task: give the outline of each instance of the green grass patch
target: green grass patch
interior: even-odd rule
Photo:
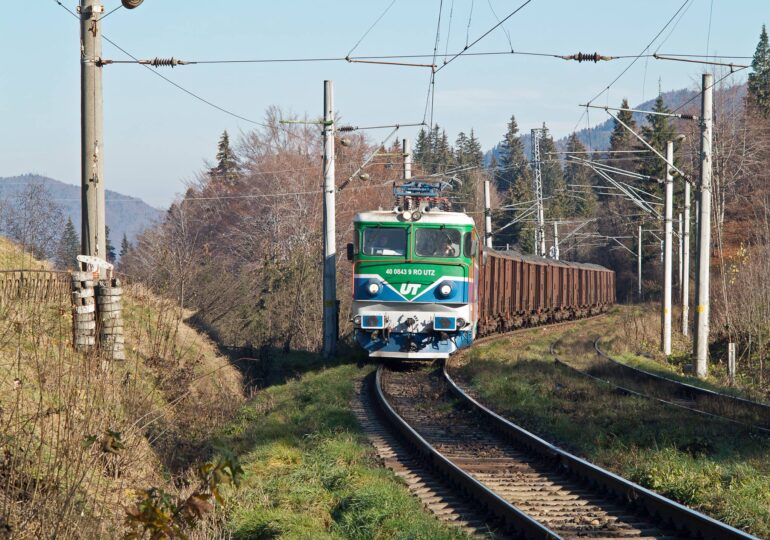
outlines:
[[[757,392],[753,392],[748,389],[729,387],[720,383],[718,378],[714,377],[713,370],[708,379],[701,379],[684,373],[685,366],[689,364],[691,360],[688,355],[670,358],[669,363],[665,364],[655,360],[627,352],[621,353],[612,353],[603,347],[600,341],[600,348],[609,354],[613,359],[632,367],[679,382],[720,393],[744,398],[760,402],[767,402],[765,398]]]
[[[374,538],[378,539],[413,538],[466,538],[462,533],[441,523],[424,509],[392,472],[380,467],[350,408],[354,390],[354,380],[370,373],[372,366],[359,368],[353,365],[342,365],[305,374],[284,384],[269,387],[241,409],[235,420],[223,430],[218,441],[238,453],[246,473],[240,491],[230,496],[227,512],[228,525],[235,539],[301,538]]]
[[[650,400],[617,394],[609,385],[597,383],[554,363],[543,344],[543,336],[534,331],[530,340],[524,335],[473,350],[468,356],[470,361],[457,370],[461,379],[472,387],[483,400],[514,421],[575,453],[673,499],[763,538],[770,538],[770,442],[735,425],[666,407]],[[594,331],[607,324],[607,320],[584,326],[580,333]],[[563,330],[549,334],[550,341],[574,330]],[[591,354],[586,351],[571,353],[577,356]]]

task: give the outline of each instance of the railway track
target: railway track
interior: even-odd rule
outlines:
[[[684,399],[666,395],[661,397],[661,388],[651,388],[645,384],[641,387],[631,388],[632,384],[623,385],[622,382],[630,383],[629,375],[608,373],[607,366],[585,370],[572,365],[555,351],[560,340],[551,343],[550,352],[556,363],[576,374],[610,386],[620,393],[627,395],[631,395],[658,402],[663,405],[705,417],[725,422],[765,437],[770,437],[770,429],[752,423],[748,421],[741,420],[715,412],[708,411],[708,407],[699,407],[696,400]],[[724,412],[724,407],[716,407],[715,409]],[[609,369],[615,369],[610,364]]]
[[[648,396],[681,407],[742,424],[751,426],[764,435],[770,435],[770,405],[698,387],[627,365],[614,359],[599,347],[599,337],[592,344],[598,356],[606,362],[600,369],[590,370],[588,374],[600,378],[610,378],[610,383]]]
[[[372,390],[372,400],[403,443],[426,469],[439,476],[463,499],[473,501],[496,520],[494,526],[506,531],[508,535],[530,538],[657,539],[692,538],[713,539],[753,537],[673,502],[563,451],[488,410],[456,385],[444,368],[430,371],[422,369],[388,369],[381,366],[377,371]]]

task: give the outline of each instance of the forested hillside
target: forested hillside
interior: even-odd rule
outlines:
[[[22,199],[30,196],[30,190],[44,191],[47,200],[54,203],[61,212],[65,223],[68,218],[79,227],[81,217],[80,200],[80,186],[69,184],[44,176],[33,174],[26,174],[12,177],[0,178],[0,205],[15,207],[19,205]],[[139,198],[129,196],[110,190],[106,190],[106,206],[107,226],[110,227],[111,236],[114,242],[119,242],[125,235],[130,243],[146,228],[156,223],[161,217],[163,212],[149,205]]]

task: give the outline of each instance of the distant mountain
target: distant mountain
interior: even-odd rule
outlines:
[[[164,212],[149,205],[139,198],[127,196],[107,189],[105,196],[106,212],[106,220],[110,230],[110,238],[114,246],[118,249],[124,233],[131,242],[144,230],[161,219]],[[51,195],[52,199],[61,207],[65,217],[70,217],[79,232],[81,220],[80,186],[68,184],[47,177],[31,174],[26,174],[21,176],[9,177],[0,177],[0,201],[12,200],[20,195],[31,184],[37,183],[43,185]]]
[[[613,126],[613,119],[609,118],[599,124],[578,130],[576,133],[581,142],[588,148],[601,151],[609,149],[609,141]],[[680,89],[662,93],[664,102],[672,111],[692,99],[691,103],[687,106],[688,112],[698,113],[700,101],[694,98],[700,93],[690,89]],[[744,83],[736,88],[728,88],[729,99],[743,100],[746,91],[746,87]],[[521,135],[525,153],[528,158],[531,154],[531,136],[528,131]],[[630,107],[634,109],[645,110],[651,110],[654,105],[655,98]],[[499,144],[485,154],[485,163],[489,163],[492,155],[499,160]],[[634,118],[638,126],[646,124],[646,115],[642,113],[633,113]],[[558,150],[562,151],[566,149],[568,135],[555,141]],[[591,109],[591,118],[601,118],[606,116],[606,112],[596,109]],[[609,107],[619,107],[620,103],[609,103]]]

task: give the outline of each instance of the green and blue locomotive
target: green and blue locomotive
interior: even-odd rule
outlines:
[[[448,211],[447,201],[440,196],[441,184],[415,181],[405,183],[394,190],[398,204],[393,210],[364,212],[355,215],[353,243],[348,245],[348,257],[353,263],[353,299],[352,316],[357,341],[372,357],[418,359],[446,358],[458,349],[470,346],[476,334],[478,318],[478,264],[479,242],[473,219],[464,213]]]

